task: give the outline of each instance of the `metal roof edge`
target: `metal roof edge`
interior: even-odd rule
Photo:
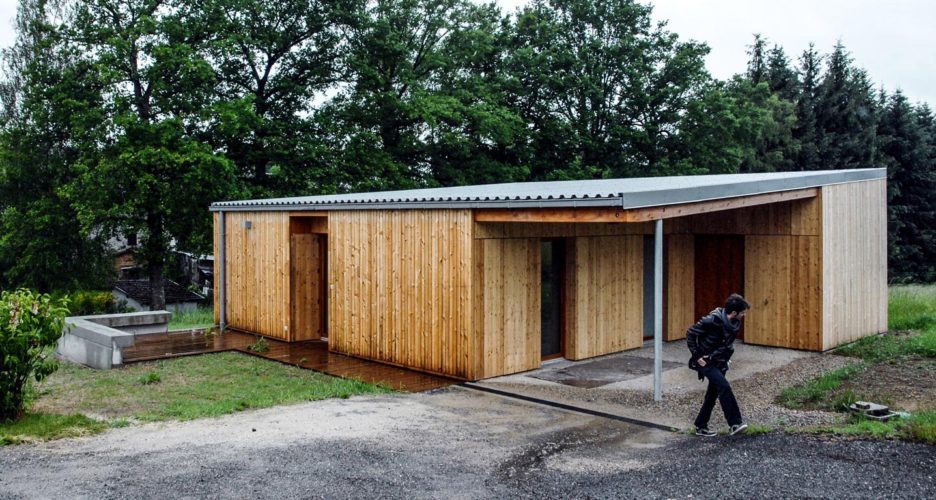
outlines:
[[[804,177],[783,178],[764,180],[754,180],[740,183],[712,186],[703,186],[647,191],[623,195],[622,209],[631,209],[699,202],[797,190],[853,182],[873,180],[886,178],[886,168],[879,169],[871,169],[836,171]]]
[[[600,207],[643,208],[747,196],[853,182],[886,178],[886,168],[829,171],[800,176],[732,182],[716,185],[669,188],[602,196],[517,198],[446,200],[392,200],[370,201],[364,200],[321,202],[265,202],[261,200],[238,200],[212,203],[209,212],[299,211],[418,209],[510,209]]]

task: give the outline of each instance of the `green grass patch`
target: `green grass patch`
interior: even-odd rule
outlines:
[[[936,411],[925,411],[902,418],[896,417],[884,423],[857,415],[851,415],[841,424],[808,429],[803,432],[822,433],[877,439],[900,439],[931,444],[936,444]]]
[[[243,410],[337,397],[344,398],[361,394],[388,393],[389,389],[353,380],[342,379],[239,353],[227,352],[128,365],[120,369],[99,371],[66,362],[39,387],[39,395],[33,406],[37,412],[64,413],[82,412],[112,419],[131,419],[141,421],[184,420],[219,416]]]
[[[854,394],[849,395],[847,390],[845,397],[831,398],[831,394],[849,377],[867,368],[866,363],[856,363],[827,373],[808,382],[783,390],[777,398],[777,403],[788,408],[797,409],[804,408],[843,411],[842,405],[849,399],[848,404],[854,401]]]
[[[886,334],[866,337],[838,349],[837,354],[856,357],[872,362],[876,362],[908,356],[936,357],[936,285],[908,285],[891,287],[889,294],[889,303],[888,310],[890,331]]]
[[[890,286],[888,307],[889,329],[894,330],[924,330],[936,327],[936,285],[907,285],[903,286]]]
[[[179,312],[173,312],[171,320],[169,324],[169,329],[174,330],[190,328],[208,328],[214,326],[214,312],[212,307],[200,306],[191,311]]]
[[[99,433],[105,430],[110,426],[107,422],[92,419],[82,414],[61,415],[40,413],[28,413],[20,419],[14,422],[0,423],[0,445],[15,444],[44,441],[48,440],[89,435]]]
[[[744,434],[753,436],[754,435],[761,435],[770,433],[774,431],[775,429],[771,427],[763,425],[754,424],[750,424],[746,430]]]

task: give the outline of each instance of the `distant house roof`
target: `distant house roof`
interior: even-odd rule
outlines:
[[[333,195],[218,202],[211,205],[211,211],[374,209],[441,208],[561,208],[584,207],[619,207],[627,209],[686,203],[793,190],[856,181],[886,178],[886,169],[858,169],[854,170],[840,170],[636,178],[514,183]]]
[[[143,279],[138,280],[118,280],[114,285],[114,289],[123,293],[128,297],[138,302],[142,305],[147,306],[151,305],[151,284],[149,280]],[[168,279],[163,280],[166,303],[170,304],[199,301],[205,298]]]

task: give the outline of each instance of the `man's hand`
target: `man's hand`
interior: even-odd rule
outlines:
[[[698,365],[701,367],[705,367],[707,363],[705,359],[705,357],[700,357],[697,361]]]

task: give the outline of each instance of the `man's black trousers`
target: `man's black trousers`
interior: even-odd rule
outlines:
[[[730,385],[722,371],[710,364],[704,368],[700,368],[700,372],[709,382],[702,406],[695,422],[696,428],[707,428],[716,401],[718,399],[729,425],[736,425],[742,423],[742,419],[739,407]]]

